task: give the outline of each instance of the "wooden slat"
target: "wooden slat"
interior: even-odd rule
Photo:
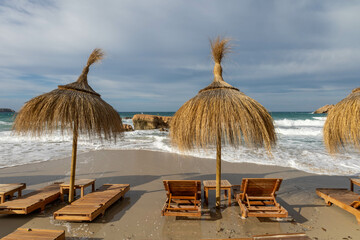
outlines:
[[[74,187],[81,187],[86,185],[90,185],[95,182],[95,179],[76,179],[74,185]],[[68,187],[70,186],[70,182],[68,181],[67,181],[63,183],[62,182],[61,186]]]
[[[36,229],[32,229],[18,228],[16,231],[2,238],[2,240],[35,240],[33,239],[40,240],[65,240],[65,232],[62,230],[54,230]]]
[[[248,207],[249,211],[278,211],[282,209],[280,207],[264,206],[252,206]]]
[[[0,184],[0,194],[6,194],[10,192],[15,192],[19,190],[22,190],[26,188],[26,184],[24,183],[12,183],[10,184]]]
[[[103,214],[107,208],[111,206],[115,202],[125,195],[125,193],[129,191],[131,185],[127,184],[105,184],[94,192],[90,193],[79,199],[73,202],[69,205],[59,210],[54,213],[54,218],[58,220],[77,221],[91,221],[101,214]]]
[[[204,180],[203,183],[204,187],[212,188],[216,188],[216,180]],[[227,180],[221,180],[220,185],[222,187],[232,187],[231,183]]]
[[[249,196],[269,196],[274,192],[278,191],[280,187],[282,180],[283,179],[259,178],[244,178],[242,181],[241,189],[240,190],[241,192],[245,192],[245,188],[247,187],[246,192]]]
[[[263,235],[259,235],[253,236],[253,240],[311,240],[310,236],[309,238],[305,233],[288,233],[284,234],[279,234]]]
[[[251,238],[230,238],[233,240],[268,240],[266,239],[273,240],[311,240],[310,236],[309,238],[305,233],[286,233],[284,234],[280,234],[262,235],[258,235],[254,236]],[[228,240],[226,239],[200,239],[203,240]]]

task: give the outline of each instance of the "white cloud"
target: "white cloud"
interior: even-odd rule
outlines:
[[[0,104],[5,103],[4,96],[20,99],[9,107],[20,108],[19,103],[29,99],[22,93],[35,94],[50,91],[60,84],[65,84],[76,80],[93,48],[100,47],[108,54],[102,65],[93,66],[89,75],[89,81],[93,88],[113,104],[129,111],[139,110],[149,102],[161,105],[168,110],[175,109],[211,81],[212,64],[210,56],[208,38],[221,34],[234,38],[234,51],[224,63],[224,78],[235,86],[250,93],[258,92],[311,92],[315,89],[327,92],[328,96],[313,96],[314,105],[334,96],[334,89],[338,89],[337,94],[343,96],[343,90],[359,85],[355,77],[359,75],[358,64],[360,57],[360,14],[360,2],[318,1],[305,0],[301,1],[197,1],[193,2],[175,1],[102,1],[86,0],[74,1],[70,0],[54,1],[8,1],[0,2],[0,82],[2,86]],[[296,108],[296,102],[288,101],[289,108]],[[157,110],[155,105],[151,110]]]

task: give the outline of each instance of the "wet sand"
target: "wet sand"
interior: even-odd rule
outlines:
[[[221,210],[216,210],[215,205],[215,191],[209,191],[209,206],[203,206],[203,216],[199,219],[192,219],[176,217],[162,217],[160,213],[166,198],[162,180],[169,179],[183,179],[200,180],[215,179],[215,160],[183,156],[171,153],[165,153],[137,150],[101,150],[78,155],[77,178],[96,178],[96,188],[105,183],[129,183],[131,188],[124,199],[118,201],[108,209],[103,217],[99,217],[90,223],[72,223],[53,220],[52,213],[66,204],[57,201],[47,206],[44,212],[36,211],[26,216],[17,215],[0,215],[0,238],[20,227],[31,228],[58,229],[65,230],[67,239],[190,239],[213,238],[238,238],[261,234],[306,232],[312,239],[360,239],[360,226],[353,215],[335,206],[327,207],[322,199],[315,194],[315,187],[349,187],[349,178],[344,176],[332,176],[311,174],[289,168],[242,163],[230,163],[222,161],[222,178],[228,180],[233,184],[240,184],[243,177],[251,177],[284,178],[277,200],[288,210],[290,217],[284,221],[276,221],[276,219],[250,217],[246,219],[241,219],[239,206],[234,201],[231,207],[227,207],[227,199],[223,199]],[[63,159],[0,169],[0,183],[27,182],[27,187],[22,194],[27,193],[56,181],[66,180],[70,172],[70,157]],[[89,187],[86,192],[90,191]]]

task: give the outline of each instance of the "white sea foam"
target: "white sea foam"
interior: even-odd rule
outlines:
[[[242,147],[235,149],[225,146],[222,148],[222,160],[232,162],[245,162],[290,167],[313,173],[337,175],[350,175],[359,173],[360,165],[357,154],[353,153],[341,154],[334,158],[327,153],[322,141],[322,127],[327,117],[315,117],[309,113],[308,119],[295,119],[285,118],[275,120],[275,124],[278,141],[277,145],[273,150],[273,157],[271,158],[267,155],[266,151],[261,149],[255,150]],[[9,130],[0,131],[0,168],[5,167],[35,162],[45,161],[71,156],[72,136],[67,134],[63,135],[58,132],[49,136],[45,135],[39,138],[34,138],[27,136],[13,136]],[[94,150],[109,149],[130,149],[139,150],[139,149],[164,152],[180,153],[171,146],[168,132],[164,132],[157,130],[138,130],[140,131],[126,132],[116,143],[103,141],[96,139],[89,139],[86,137],[80,137],[78,144],[78,153]],[[192,156],[215,159],[215,149],[209,149],[207,150],[194,150],[184,154]],[[132,119],[123,119],[123,123],[132,125]],[[0,127],[4,125],[0,121]]]
[[[9,126],[10,126],[14,123],[10,122],[0,121],[0,126],[2,125]]]
[[[280,120],[275,120],[274,122],[276,127],[321,127],[324,125],[325,119],[321,119],[311,120],[313,119],[299,120],[282,119]]]
[[[326,119],[326,117],[312,117],[313,119],[325,121]]]
[[[276,133],[279,134],[283,135],[302,136],[321,136],[322,134],[322,128],[287,128],[289,129],[283,128],[276,128]]]

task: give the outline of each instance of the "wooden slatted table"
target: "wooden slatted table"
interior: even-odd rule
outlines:
[[[84,195],[84,189],[89,186],[91,185],[92,187],[92,192],[96,191],[95,190],[95,179],[78,179],[76,180],[75,181],[74,188],[77,189],[81,189],[81,199]],[[61,201],[64,201],[64,193],[69,191],[70,187],[70,183],[69,182],[65,182],[61,184],[60,185],[60,195]],[[75,190],[74,192],[75,195]]]
[[[350,190],[353,191],[354,191],[354,185],[360,186],[360,179],[351,178],[350,181]]]
[[[205,203],[208,204],[208,191],[211,190],[216,190],[216,180],[205,180],[203,181],[204,189]],[[225,198],[227,195],[228,199],[228,205],[231,206],[231,190],[232,186],[230,182],[227,180],[221,180],[221,183],[220,190],[225,190]]]
[[[14,193],[17,192],[18,192],[18,198],[21,197],[22,193],[21,191],[26,188],[26,184],[24,183],[15,183],[13,184],[0,184],[0,203],[4,203],[5,201],[6,196],[10,196],[11,200],[12,198]]]

